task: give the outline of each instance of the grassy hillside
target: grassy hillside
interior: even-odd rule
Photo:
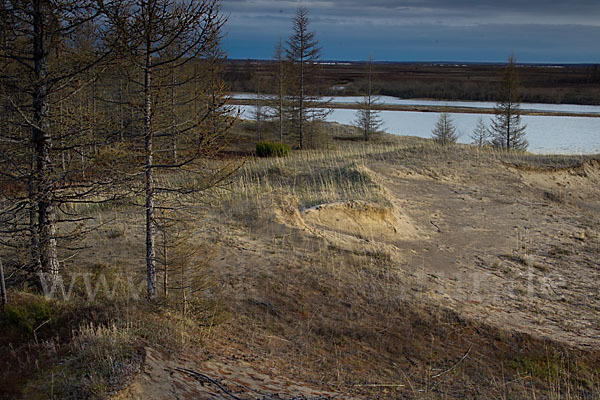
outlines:
[[[94,217],[85,245],[64,260],[66,292],[74,278],[71,298],[47,300],[13,284],[2,318],[0,386],[3,398],[104,398],[133,383],[116,398],[168,398],[182,393],[227,398],[224,389],[241,398],[317,397],[312,393],[328,393],[318,398],[547,398],[584,399],[600,397],[600,366],[599,335],[600,165],[594,157],[539,156],[463,146],[441,147],[426,139],[381,135],[372,143],[357,142],[354,129],[334,124],[326,126],[327,140],[322,150],[295,151],[285,158],[253,158],[253,127],[241,122],[226,156],[206,162],[234,166],[236,171],[228,182],[200,195],[171,198],[172,207],[159,213],[164,225],[158,236],[161,263],[166,257],[168,297],[150,305],[144,299],[144,240],[142,215],[133,198],[106,204],[77,206],[77,212]],[[181,172],[159,177],[194,185],[195,179]],[[4,264],[9,278],[18,260],[7,258]],[[223,387],[207,380],[197,383],[203,373]]]

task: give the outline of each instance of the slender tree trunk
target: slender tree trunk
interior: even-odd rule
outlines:
[[[194,121],[197,125],[198,121],[198,99],[199,95],[198,90],[198,70],[197,61],[194,62],[193,75],[193,91],[194,95],[193,100],[193,105]]]
[[[64,139],[64,135],[60,135],[61,159],[61,169],[64,174],[66,171],[66,156],[64,148],[65,146]],[[63,117],[64,116],[63,103],[59,102],[58,106],[57,106],[59,114],[59,126],[63,127],[65,122]]]
[[[507,150],[510,150],[513,145],[512,140],[511,134],[512,132],[512,127],[511,125],[512,121],[513,107],[512,109],[513,94],[512,85],[509,85],[508,92],[507,116],[507,132],[506,136],[507,140]]]
[[[507,119],[506,124],[506,149],[510,151],[511,145],[511,109],[510,102],[507,107],[507,111],[506,115]]]
[[[146,56],[144,74],[144,129],[146,160],[145,165],[145,193],[146,199],[145,203],[146,219],[146,251],[147,293],[149,299],[155,299],[157,295],[156,280],[155,253],[154,214],[154,196],[155,192],[153,172],[153,153],[151,88],[151,72],[150,45],[148,41],[146,52]]]
[[[290,38],[288,43],[290,47],[286,52],[288,58],[292,63],[296,71],[294,79],[297,91],[295,97],[294,95],[297,109],[293,110],[295,115],[298,119],[297,123],[299,138],[299,146],[302,150],[306,145],[314,142],[313,133],[314,127],[309,126],[314,124],[315,117],[314,113],[307,115],[314,107],[311,103],[312,96],[316,96],[319,93],[311,85],[313,76],[317,72],[310,69],[318,62],[320,50],[314,38],[314,33],[308,32],[308,10],[303,7],[299,7],[293,20],[293,25],[294,33]]]
[[[300,90],[299,113],[299,143],[300,149],[304,149],[304,130],[303,132],[304,124],[304,50],[305,49],[301,48],[300,67]]]
[[[0,261],[0,286],[1,304],[3,308],[6,305],[7,301],[7,296],[5,282],[3,267],[1,259]]]
[[[176,133],[176,116],[175,112],[176,105],[175,98],[175,89],[176,81],[175,70],[172,71],[171,94],[171,112],[172,116],[171,127],[172,154],[173,162],[176,163],[178,162],[177,146]]]
[[[283,143],[283,135],[284,113],[284,79],[285,67],[283,59],[284,55],[284,50],[282,42],[280,38],[279,44],[276,50],[275,56],[278,63],[278,74],[277,78],[278,90],[278,109],[279,139],[280,143]]]
[[[131,124],[137,129],[139,125],[138,126],[139,111],[139,107],[128,104],[129,112],[129,119]],[[132,95],[135,95],[135,89],[133,94],[129,91],[131,91],[129,84],[126,89],[127,91],[126,95],[128,100],[130,99]],[[139,78],[142,79],[142,77],[140,74]]]
[[[81,152],[80,156],[81,160],[81,169],[82,179],[84,179],[86,178],[85,167],[85,151],[83,145],[81,148]]]
[[[35,148],[32,147],[30,171],[28,179],[29,214],[29,219],[31,262],[31,271],[36,274],[42,271],[42,264],[41,266],[37,214],[37,204],[35,183],[36,179],[35,174],[36,165]]]
[[[96,120],[97,112],[97,93],[96,95],[97,87],[97,77],[95,74],[93,78],[92,89],[92,125],[91,132],[93,144],[93,154],[96,155],[98,154],[96,129],[97,119]]]
[[[186,263],[181,263],[181,277],[180,282],[182,293],[182,312],[184,317],[187,311],[187,299],[185,283],[185,268],[184,264]]]
[[[284,93],[283,86],[283,64],[280,62],[279,93],[279,135],[280,143],[283,143],[283,97]]]
[[[258,142],[260,142],[262,138],[261,137],[261,128],[262,108],[261,106],[259,96],[260,98],[260,81],[257,77],[256,105],[256,128],[257,138]]]
[[[124,140],[124,122],[123,101],[123,82],[121,77],[119,80],[119,123],[120,141],[123,142]]]
[[[368,89],[367,108],[365,130],[365,141],[368,141],[370,139],[372,122],[371,116],[372,102],[372,65],[373,61],[371,57],[369,61],[368,78]]]
[[[168,259],[167,240],[166,227],[164,227],[163,230],[163,253],[164,265],[163,286],[164,298],[168,300]]]
[[[52,170],[50,153],[51,145],[51,136],[49,131],[48,120],[49,107],[48,100],[48,55],[44,47],[44,23],[42,5],[43,1],[38,0],[34,1],[34,41],[33,52],[35,76],[33,106],[33,120],[32,137],[35,147],[36,167],[36,183],[34,187],[37,193],[38,221],[38,227],[41,267],[43,272],[58,276],[59,266],[56,245],[56,214],[53,202],[53,189],[51,180]]]

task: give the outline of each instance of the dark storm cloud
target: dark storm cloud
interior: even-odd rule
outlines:
[[[559,62],[596,62],[600,57],[600,46],[592,38],[600,38],[600,1],[578,0],[568,2],[507,0],[502,1],[478,0],[445,1],[441,0],[357,0],[301,1],[243,0],[223,0],[224,11],[230,15],[228,44],[231,57],[269,58],[274,43],[281,37],[286,38],[291,30],[290,18],[300,4],[310,10],[311,29],[315,31],[324,48],[324,57],[332,59],[365,59],[365,52],[372,52],[380,59],[416,60],[420,59],[435,60],[500,61],[506,58],[508,52],[515,51],[522,61]],[[405,51],[400,54],[396,49],[402,45]]]
[[[578,18],[585,24],[591,23],[599,26],[600,2],[587,0],[566,1],[531,0],[527,1],[519,0],[490,1],[480,0],[463,0],[455,1],[433,0],[414,1],[406,0],[381,0],[369,1],[359,0],[301,1],[237,0],[224,0],[225,8],[230,10],[268,15],[282,11],[288,12],[301,5],[305,6],[318,15],[340,18],[348,17],[352,18],[366,16],[386,19],[393,16],[400,16],[404,13],[413,16],[419,15],[425,18],[450,16],[479,16],[482,20],[502,18],[506,16],[532,16],[544,18]]]

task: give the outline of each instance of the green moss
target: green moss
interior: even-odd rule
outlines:
[[[511,361],[510,366],[521,374],[528,375],[544,380],[555,380],[552,378],[556,377],[561,367],[560,360],[555,357],[544,358],[540,357],[520,357]]]
[[[591,369],[587,366],[585,361],[560,352],[552,352],[547,354],[539,354],[515,358],[509,364],[510,367],[517,371],[522,375],[529,375],[542,381],[555,384],[560,383],[564,385],[571,385],[574,387],[591,387],[594,385],[595,377]]]
[[[49,302],[41,298],[37,298],[22,304],[10,304],[5,307],[5,314],[7,322],[11,325],[26,332],[33,333],[35,329],[39,327],[43,324],[48,326],[52,326],[56,323],[59,311]]]

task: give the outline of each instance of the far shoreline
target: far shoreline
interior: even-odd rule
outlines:
[[[373,109],[381,111],[397,111],[420,112],[447,113],[482,114],[495,114],[494,108],[485,108],[458,106],[445,106],[411,105],[400,105],[380,104],[371,106]],[[579,117],[600,118],[600,114],[592,113],[581,113],[550,111],[543,111],[521,110],[521,115],[534,116],[547,116],[570,117]],[[229,103],[233,105],[256,106],[256,100],[252,99],[236,99],[232,98]],[[333,109],[357,109],[357,103],[331,103],[328,108]]]

